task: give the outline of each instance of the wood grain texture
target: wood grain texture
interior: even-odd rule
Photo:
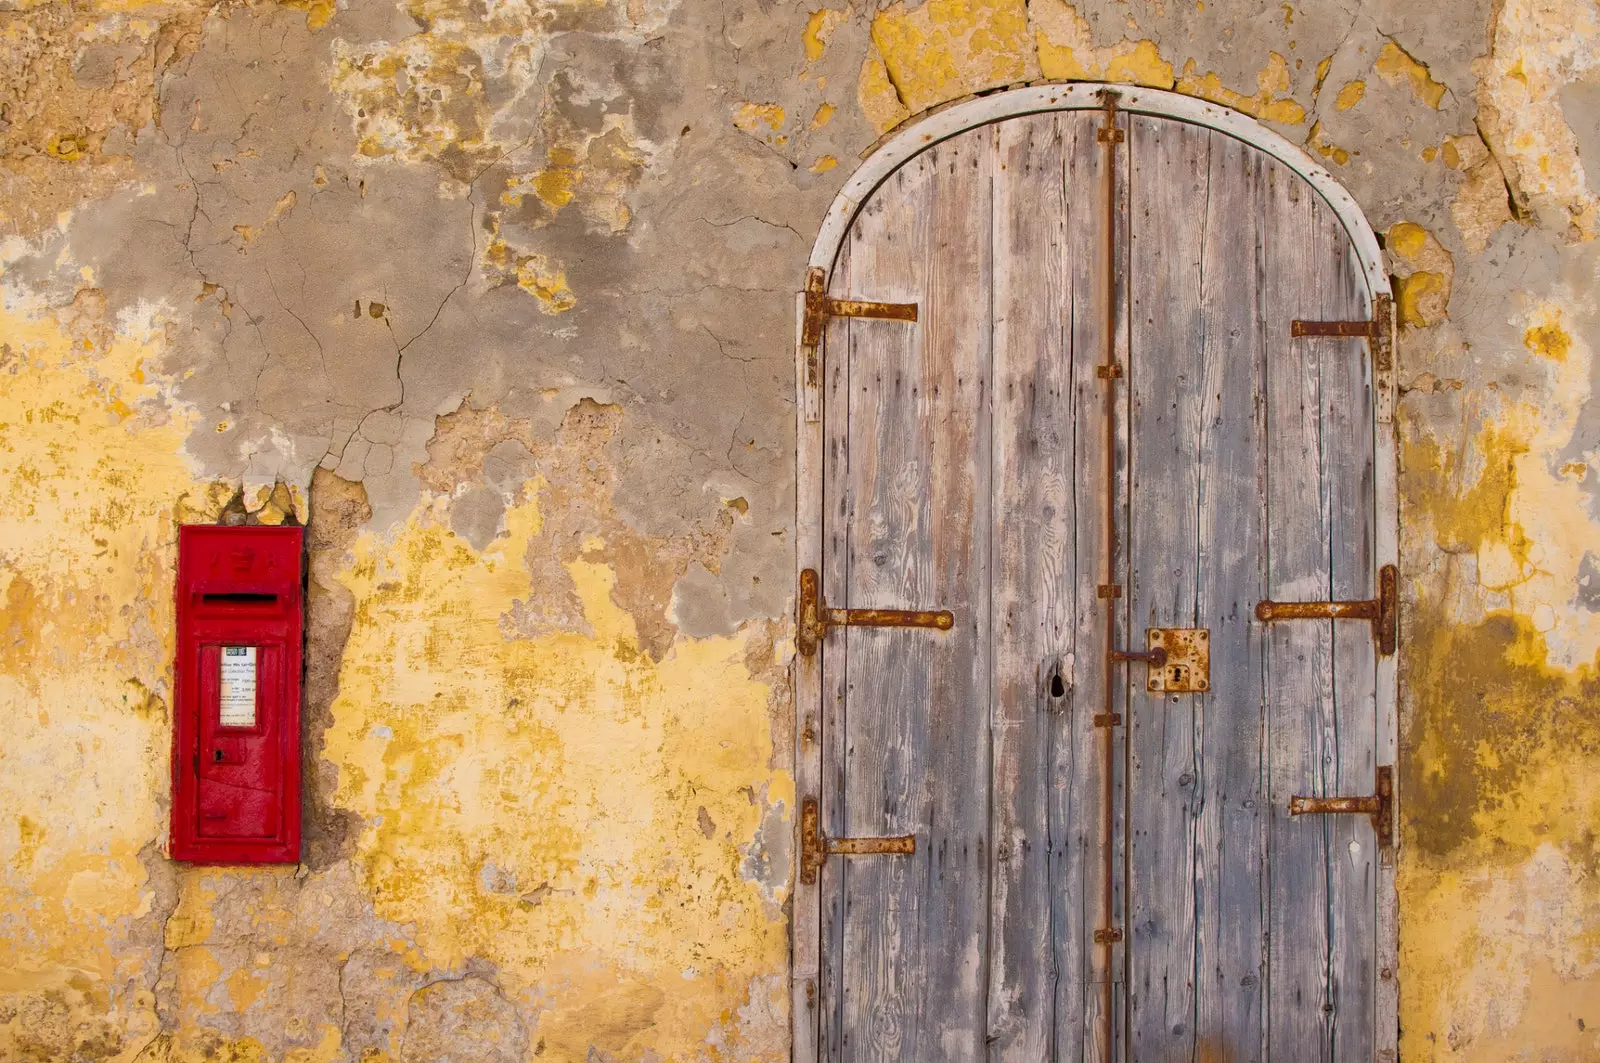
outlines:
[[[989,921],[987,1058],[1021,1063],[1049,1058],[1054,1023],[1055,959],[1053,952],[1049,787],[1055,715],[1067,709],[1074,602],[1070,580],[1077,563],[1071,536],[1070,357],[1063,327],[1071,299],[1069,247],[1065,232],[1065,149],[1055,115],[1043,115],[999,125],[993,204],[994,264],[994,396],[992,581],[991,604],[993,618],[991,828],[995,850]]]
[[[1267,268],[1259,253],[1265,226],[1260,207],[1260,184],[1265,162],[1258,152],[1231,138],[1212,133],[1200,289],[1204,331],[1195,390],[1200,406],[1191,493],[1198,531],[1193,576],[1197,611],[1192,624],[1210,631],[1211,690],[1194,697],[1196,776],[1195,930],[1196,1042],[1200,1051],[1242,1063],[1264,1058],[1263,1005],[1265,890],[1264,843],[1265,712],[1262,649],[1252,622],[1255,603],[1263,597],[1265,584],[1264,489],[1267,455],[1262,280]]]
[[[846,728],[845,835],[916,834],[916,855],[834,860],[845,867],[841,1052],[849,1060],[977,1059],[984,1051],[988,906],[989,680],[988,581],[989,527],[990,199],[993,130],[983,128],[939,146],[906,167],[924,174],[915,193],[899,195],[879,215],[882,231],[862,230],[852,269],[861,267],[863,245],[873,243],[875,297],[920,304],[923,316],[912,342],[884,335],[894,324],[853,322],[849,421],[852,518],[847,534],[849,580],[842,606],[865,608],[949,608],[957,615],[951,633],[850,628]]]
[[[1138,641],[1147,627],[1193,627],[1200,608],[1195,573],[1199,534],[1197,444],[1203,433],[1201,391],[1206,322],[1203,303],[1203,271],[1212,146],[1209,132],[1136,117],[1129,128],[1132,226],[1130,243],[1131,327],[1128,385],[1131,394],[1130,513],[1128,521],[1130,626],[1125,638]],[[1134,1059],[1187,1059],[1196,1052],[1196,898],[1199,849],[1200,756],[1195,695],[1171,695],[1165,700],[1146,695],[1144,668],[1130,666],[1129,777],[1129,1056]]]
[[[1365,598],[1377,595],[1374,543],[1374,409],[1370,345],[1360,340],[1323,340],[1316,349],[1321,361],[1324,448],[1321,476],[1329,500],[1330,592],[1334,598]],[[1332,1002],[1332,1060],[1373,1060],[1378,1043],[1375,1021],[1378,992],[1376,941],[1378,852],[1374,830],[1366,816],[1340,816],[1330,820],[1328,877],[1330,948],[1326,994]],[[1332,788],[1344,795],[1372,794],[1376,762],[1376,657],[1371,629],[1360,623],[1333,624],[1333,734],[1324,740],[1335,756],[1329,772]],[[1333,212],[1319,201],[1314,212],[1320,256],[1316,286],[1328,319],[1359,319],[1371,317],[1364,285],[1354,268],[1349,242]]]
[[[1103,712],[1106,653],[1104,610],[1114,606],[1097,598],[1097,586],[1103,581],[1106,439],[1103,417],[1104,382],[1095,373],[1104,358],[1104,268],[1099,249],[1106,214],[1100,201],[1103,153],[1096,139],[1099,115],[1078,114],[1057,116],[1064,144],[1065,232],[1069,258],[1067,316],[1061,326],[1067,338],[1069,477],[1071,554],[1076,562],[1070,575],[1069,672],[1066,707],[1054,720],[1050,816],[1054,941],[1058,978],[1055,1012],[1056,1060],[1091,1063],[1105,1059],[1100,1034],[1103,983],[1115,973],[1101,967],[1101,951],[1093,940],[1103,906],[1101,823],[1104,785],[1103,732],[1094,726],[1094,716]]]

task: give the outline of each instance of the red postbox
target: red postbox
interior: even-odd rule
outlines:
[[[303,623],[303,530],[296,527],[182,526],[179,531],[171,856],[179,860],[209,863],[297,862],[300,848],[300,718]]]

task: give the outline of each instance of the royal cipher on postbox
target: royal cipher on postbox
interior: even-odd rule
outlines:
[[[176,860],[210,863],[274,863],[298,861],[300,845],[300,735],[303,617],[303,529],[296,527],[239,526],[181,526],[179,533],[171,855]]]

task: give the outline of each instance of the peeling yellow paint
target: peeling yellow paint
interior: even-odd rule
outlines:
[[[1163,59],[1153,41],[1125,39],[1111,46],[1097,48],[1093,45],[1090,26],[1074,7],[1062,0],[1035,0],[1028,10],[1034,29],[1040,71],[1043,77],[1059,80],[1100,80],[1141,84],[1170,90],[1175,83],[1172,64]]]
[[[1390,39],[1381,50],[1375,62],[1375,69],[1384,80],[1393,83],[1408,83],[1417,99],[1438,110],[1447,87],[1433,79],[1428,67],[1414,58],[1394,41]]]
[[[535,296],[543,313],[551,315],[563,313],[574,308],[578,301],[568,286],[565,272],[545,255],[528,255],[517,264],[517,280],[519,287]]]
[[[1001,84],[1030,80],[1038,76],[1038,65],[1031,43],[1027,7],[1023,0],[932,0],[912,9],[899,0],[874,16],[870,33],[886,74],[905,108],[914,113],[964,94]]]
[[[870,54],[863,62],[858,79],[857,93],[858,103],[865,117],[879,133],[887,132],[907,119],[911,115],[890,79],[882,58]]]
[[[777,146],[787,142],[788,137],[779,133],[787,120],[785,109],[776,104],[745,102],[735,109],[732,120],[735,127],[747,134]]]
[[[306,27],[313,31],[321,29],[329,23],[338,10],[336,0],[279,0],[284,6],[306,12]]]
[[[1326,139],[1321,122],[1315,122],[1307,134],[1307,144],[1323,158],[1328,159],[1341,166],[1347,165],[1351,157],[1349,151],[1337,145],[1331,143]]]
[[[1337,111],[1348,111],[1359,103],[1366,91],[1366,83],[1361,80],[1352,80],[1341,87],[1335,98],[1335,106]]]
[[[1591,190],[1575,135],[1562,109],[1560,94],[1566,84],[1581,79],[1600,66],[1600,7],[1595,0],[1570,0],[1552,7],[1548,0],[1508,0],[1497,6],[1490,53],[1478,90],[1479,125],[1491,149],[1500,159],[1504,177],[1522,209],[1550,229],[1565,230],[1570,239],[1585,241],[1594,238],[1600,217],[1600,196]]]
[[[743,1005],[764,974],[781,968],[788,946],[781,902],[735,872],[755,840],[766,802],[792,808],[792,780],[772,766],[766,687],[746,673],[746,639],[677,640],[659,664],[641,652],[633,618],[613,602],[617,577],[607,565],[579,560],[567,565],[589,632],[507,639],[499,619],[537,591],[519,560],[541,529],[538,482],[506,517],[508,535],[477,554],[423,507],[392,542],[366,537],[344,577],[358,604],[327,754],[341,771],[337,800],[369,823],[358,844],[368,888],[381,916],[416,928],[420,962],[448,967],[474,955],[488,957],[511,987],[537,987],[546,1003],[539,1027],[547,1060],[584,1063],[592,1046],[629,1058],[653,1052],[664,1058],[689,1057],[726,1013]],[[699,829],[696,806],[718,826],[709,837]]]
[[[802,40],[806,57],[808,62],[816,62],[823,57],[829,38],[836,29],[849,15],[849,11],[824,8],[812,12],[802,33]]]
[[[0,922],[28,930],[5,932],[0,996],[20,993],[76,1010],[66,1029],[0,1019],[0,1058],[45,1052],[35,1058],[67,1058],[74,1036],[110,1037],[154,1023],[154,998],[124,993],[123,986],[143,984],[139,953],[129,945],[130,922],[152,904],[140,849],[162,832],[167,759],[173,522],[188,504],[214,513],[215,500],[195,480],[181,449],[194,414],[168,401],[169,380],[157,371],[165,348],[166,323],[149,313],[114,322],[99,291],[82,290],[70,306],[55,309],[13,298],[0,315],[0,493],[0,710],[8,724],[0,764],[0,849],[13,855],[0,866],[5,892]],[[92,834],[81,829],[88,812],[96,818]]]
[[[1395,287],[1396,311],[1400,324],[1413,327],[1424,327],[1441,323],[1447,313],[1454,273],[1453,258],[1437,239],[1421,226],[1411,222],[1397,222],[1386,232],[1386,243],[1395,259]]]
[[[1301,104],[1285,95],[1291,84],[1288,60],[1278,52],[1271,52],[1267,62],[1257,74],[1257,93],[1247,96],[1226,87],[1215,73],[1199,73],[1193,59],[1188,61],[1176,83],[1176,90],[1222,104],[1263,120],[1293,125],[1304,123],[1307,113]]]
[[[833,105],[823,102],[816,110],[810,122],[810,128],[814,130],[825,127],[835,114],[835,109]]]
[[[816,160],[809,169],[811,173],[822,173],[833,169],[837,166],[838,162],[837,158],[831,155],[823,155]]]

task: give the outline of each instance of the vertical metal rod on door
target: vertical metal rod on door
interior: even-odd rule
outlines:
[[[1100,93],[1105,120],[1096,137],[1103,149],[1102,186],[1105,209],[1103,243],[1104,359],[1097,373],[1104,381],[1106,434],[1105,527],[1102,549],[1105,557],[1104,590],[1099,599],[1106,604],[1106,659],[1104,668],[1102,846],[1102,887],[1100,928],[1094,937],[1101,951],[1101,1002],[1098,1025],[1105,1063],[1114,1063],[1112,1007],[1113,995],[1114,948],[1123,935],[1116,922],[1113,897],[1114,877],[1114,801],[1115,727],[1122,720],[1116,706],[1117,670],[1111,656],[1118,644],[1116,615],[1121,596],[1115,566],[1117,531],[1116,506],[1116,427],[1117,379],[1122,376],[1122,367],[1116,362],[1116,144],[1124,137],[1117,125],[1118,93],[1107,88]]]

